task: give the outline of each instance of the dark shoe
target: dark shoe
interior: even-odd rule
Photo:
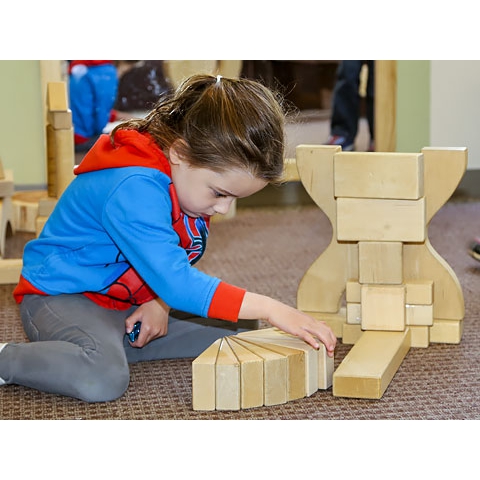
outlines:
[[[354,144],[346,141],[346,137],[341,136],[337,135],[330,135],[327,140],[327,145],[337,145],[342,147],[342,151],[353,151],[354,149]]]
[[[474,258],[479,261],[480,261],[480,238],[476,238],[470,245],[469,250],[469,254]]]

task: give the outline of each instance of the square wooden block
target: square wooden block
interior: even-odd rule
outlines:
[[[404,331],[406,322],[405,317],[405,285],[363,285],[361,292],[361,314],[362,330]]]
[[[403,284],[403,255],[402,257],[403,245],[401,242],[380,242],[372,241],[370,242],[359,242],[359,282],[362,284]]]

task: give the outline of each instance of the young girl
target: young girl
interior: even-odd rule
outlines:
[[[113,400],[121,396],[129,385],[129,363],[147,360],[196,357],[217,338],[236,333],[237,319],[262,319],[318,348],[320,340],[325,344],[329,355],[333,355],[337,338],[326,325],[281,302],[226,283],[193,267],[205,250],[210,217],[216,213],[225,214],[234,200],[256,193],[269,183],[280,182],[283,173],[284,135],[284,114],[275,96],[259,83],[245,79],[238,80],[200,75],[188,79],[170,96],[161,100],[145,119],[132,120],[117,126],[110,136],[103,134],[75,170],[77,176],[63,194],[39,237],[26,244],[21,279],[14,292],[29,342],[0,344],[0,384],[17,384],[93,402]],[[142,322],[138,338],[132,343],[127,336],[137,322]]]

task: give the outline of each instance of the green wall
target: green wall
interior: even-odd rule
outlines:
[[[41,87],[40,74],[40,61],[28,60],[19,61],[11,60],[0,60],[0,155],[4,168],[13,170],[14,180],[16,188],[20,187],[35,188],[46,185],[46,154]]]
[[[430,145],[430,61],[417,60],[413,61],[405,60],[401,60],[397,62],[397,93],[396,132],[397,136],[396,145],[396,151],[401,152],[419,152],[422,148]]]

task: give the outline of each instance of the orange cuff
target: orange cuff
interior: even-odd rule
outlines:
[[[208,313],[208,318],[214,318],[236,322],[237,322],[240,309],[246,290],[229,284],[224,282],[220,282],[213,296]]]

